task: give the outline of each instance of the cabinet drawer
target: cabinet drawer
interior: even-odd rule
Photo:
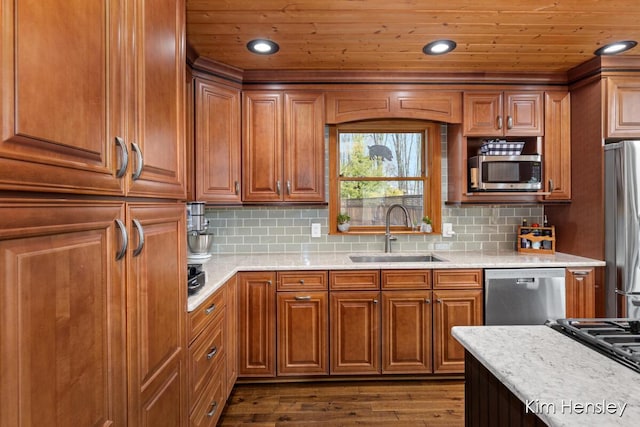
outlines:
[[[330,290],[378,290],[380,286],[380,275],[379,270],[350,270],[348,271],[330,271],[329,276]]]
[[[201,334],[199,335],[189,348],[189,375],[191,386],[190,390],[191,394],[190,402],[193,404],[202,392],[212,372],[220,367],[225,370],[224,340],[225,336],[224,329],[224,316],[217,316],[213,323]]]
[[[433,289],[446,289],[469,288],[482,288],[482,269],[466,269],[462,270],[433,270]]]
[[[381,273],[381,277],[382,289],[431,289],[431,278],[432,274],[431,270],[383,270]]]
[[[327,290],[328,275],[326,271],[293,271],[289,272],[278,272],[277,287],[277,291],[319,290]]]
[[[224,369],[218,368],[213,373],[198,399],[190,415],[190,426],[197,427],[202,427],[215,426],[220,418],[226,402],[225,390]]]
[[[197,336],[214,318],[225,306],[225,302],[226,284],[225,284],[200,305],[198,308],[189,314],[189,342],[193,341]]]

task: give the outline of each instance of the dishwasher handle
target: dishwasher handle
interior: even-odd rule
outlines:
[[[517,278],[516,280],[516,284],[519,285],[526,285],[534,283],[536,279],[532,277],[528,277],[530,278]]]

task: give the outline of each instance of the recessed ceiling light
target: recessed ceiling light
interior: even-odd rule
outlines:
[[[604,55],[614,55],[631,49],[637,45],[637,42],[632,40],[625,41],[621,41],[605,45],[597,49],[594,54],[599,56]]]
[[[263,39],[256,39],[250,41],[247,45],[247,49],[253,53],[264,55],[268,55],[276,53],[279,49],[279,45],[271,40]]]
[[[447,53],[455,49],[457,45],[455,41],[449,40],[437,40],[427,44],[423,48],[423,53],[430,55],[439,55]]]

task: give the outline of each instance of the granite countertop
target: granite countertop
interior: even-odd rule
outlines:
[[[460,326],[452,328],[452,335],[478,360],[532,411],[550,426],[626,426],[639,425],[640,415],[640,374],[618,363],[549,327],[542,326]],[[609,405],[610,413],[596,413],[599,406],[592,406],[586,414],[586,405],[604,405]]]
[[[445,262],[396,262],[356,263],[348,257],[356,253],[301,253],[214,255],[202,265],[206,273],[206,284],[199,292],[188,298],[188,311],[193,311],[238,271],[318,270],[343,269],[411,269],[421,268],[432,269],[493,268],[505,268],[586,267],[596,267],[606,265],[603,261],[560,253],[548,255],[522,254],[516,251],[469,252],[461,251],[426,251],[419,254],[431,254],[441,258]],[[381,253],[367,253],[361,255],[386,255]],[[409,255],[409,253],[394,253],[389,255]],[[192,261],[198,263],[203,261]]]

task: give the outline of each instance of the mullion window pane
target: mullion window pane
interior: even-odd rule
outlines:
[[[339,153],[340,177],[419,177],[423,176],[422,155],[422,132],[339,132]]]

